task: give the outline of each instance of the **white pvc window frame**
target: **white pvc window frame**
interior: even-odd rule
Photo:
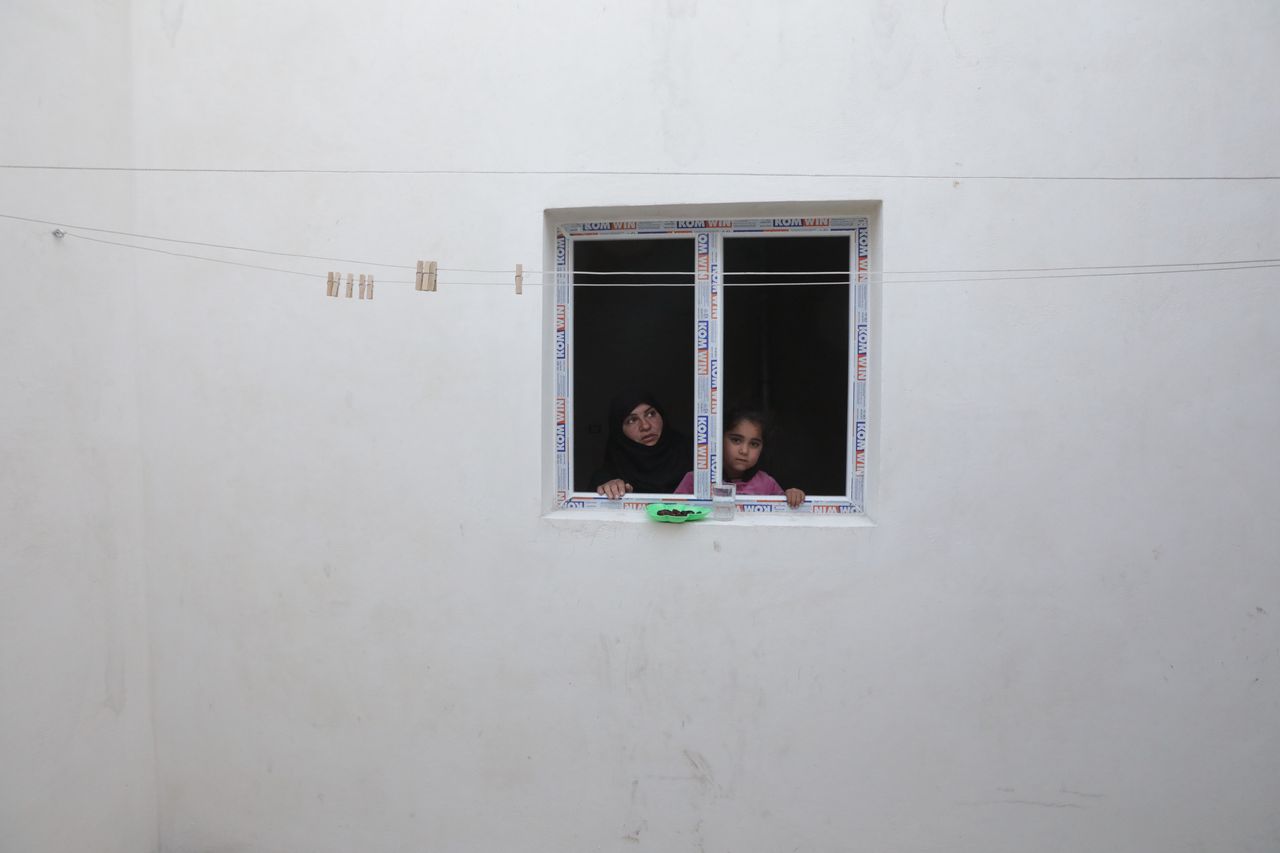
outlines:
[[[723,409],[721,359],[723,320],[719,310],[725,285],[722,280],[723,239],[727,236],[849,235],[849,343],[846,475],[845,495],[808,497],[801,508],[789,509],[784,496],[738,496],[738,511],[746,512],[865,514],[866,489],[870,335],[869,280],[871,241],[869,216],[832,217],[741,218],[712,220],[593,221],[557,225],[555,235],[554,354],[554,428],[555,510],[593,509],[605,506],[638,509],[671,496],[651,494],[629,494],[619,501],[588,492],[572,492],[573,426],[573,249],[576,242],[604,237],[615,239],[693,236],[695,249],[694,286],[695,395],[694,406],[694,495],[680,497],[681,501],[709,501],[711,484],[718,481]]]

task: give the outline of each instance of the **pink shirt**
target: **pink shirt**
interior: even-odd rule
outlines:
[[[785,491],[771,476],[758,469],[754,476],[748,481],[732,480],[727,481],[737,485],[737,495],[784,495]],[[674,491],[674,494],[693,494],[693,472],[689,472],[683,478]]]

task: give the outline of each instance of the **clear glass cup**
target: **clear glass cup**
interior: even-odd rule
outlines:
[[[713,520],[730,521],[734,519],[736,510],[736,485],[732,483],[713,483],[711,487],[712,507],[712,516]]]

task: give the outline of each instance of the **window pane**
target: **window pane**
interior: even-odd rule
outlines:
[[[726,237],[724,241],[724,277],[723,413],[735,407],[762,409],[770,417],[772,429],[758,465],[786,488],[797,487],[814,496],[846,495],[848,488],[846,477],[849,428],[847,421],[849,377],[849,274],[818,276],[814,272],[850,269],[850,237],[849,236]],[[734,271],[782,271],[773,276],[733,275]],[[830,282],[819,284],[790,284],[786,282]]]
[[[648,389],[659,399],[666,414],[665,428],[692,436],[694,393],[694,287],[651,286],[655,283],[692,285],[695,257],[694,239],[586,239],[573,242],[574,284],[573,296],[573,356],[574,490],[592,491],[591,476],[602,467],[609,432],[608,415],[610,399],[628,389]],[[630,271],[662,271],[667,275],[620,275]],[[578,270],[606,273],[592,275]],[[694,463],[690,454],[687,471]]]

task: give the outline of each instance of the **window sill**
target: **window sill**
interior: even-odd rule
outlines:
[[[732,521],[718,521],[708,518],[701,521],[685,523],[693,526],[722,528],[729,527],[795,527],[818,528],[868,528],[876,526],[875,522],[863,515],[807,512],[801,511],[756,513],[739,511]],[[618,508],[554,510],[541,516],[557,526],[569,526],[581,522],[601,522],[649,524],[659,527],[669,527],[680,526],[668,524],[662,525],[649,519],[644,510]]]

